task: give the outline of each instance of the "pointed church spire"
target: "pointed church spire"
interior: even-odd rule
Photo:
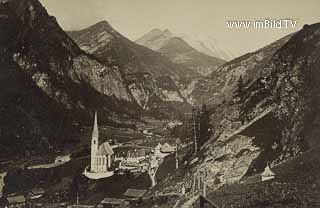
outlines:
[[[92,134],[92,138],[98,138],[99,134],[98,129],[97,114],[97,112],[96,110],[95,115],[94,126]]]

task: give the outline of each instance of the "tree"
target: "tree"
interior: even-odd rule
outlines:
[[[239,96],[240,102],[241,102],[243,98],[244,94],[244,84],[242,75],[241,74],[238,80],[236,93],[235,91],[235,94],[238,98]]]
[[[209,140],[211,134],[210,121],[210,115],[208,110],[206,104],[203,104],[200,112],[199,125],[200,125],[199,132],[199,139],[198,143],[199,143],[198,147],[200,150],[200,148],[205,142]]]

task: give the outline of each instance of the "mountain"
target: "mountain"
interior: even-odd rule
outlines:
[[[218,84],[216,90],[220,90],[221,97],[225,92],[230,99],[226,99],[210,107],[212,136],[195,156],[186,160],[183,167],[164,182],[165,191],[180,190],[183,183],[187,189],[192,187],[192,175],[204,177],[209,190],[213,191],[219,189],[213,196],[225,194],[226,201],[217,199],[223,206],[254,207],[265,207],[266,203],[273,207],[289,207],[293,204],[304,205],[299,207],[312,207],[318,199],[316,194],[320,192],[319,182],[319,166],[317,162],[319,144],[319,125],[320,111],[319,106],[320,80],[318,71],[320,60],[320,23],[310,25],[305,25],[302,30],[281,39],[257,51],[226,63],[218,72],[226,72],[222,77],[209,77],[213,80],[228,78],[225,85],[234,87],[233,96],[228,89],[232,89]],[[268,162],[280,177],[270,185],[257,181],[252,185],[239,185],[239,182],[245,183],[252,177],[258,177]],[[243,200],[246,192],[262,193],[251,197],[247,200]],[[245,78],[242,85],[238,84],[240,74]],[[181,186],[173,186],[169,184],[181,184]],[[279,198],[279,193],[283,193],[283,198]],[[247,205],[240,206],[244,201]],[[298,195],[300,198],[291,198]],[[295,187],[294,190],[287,187]]]
[[[294,205],[298,207],[319,207],[318,195],[320,190],[319,181],[319,167],[317,159],[319,155],[319,120],[320,116],[319,103],[319,81],[320,45],[320,23],[311,25],[305,25],[302,30],[294,34],[280,49],[275,52],[270,60],[262,69],[267,72],[246,89],[241,97],[239,120],[248,126],[238,133],[237,137],[246,137],[257,148],[255,157],[249,150],[246,155],[252,154],[252,162],[245,166],[242,176],[245,182],[251,176],[261,172],[266,163],[270,162],[278,175],[277,180],[266,184],[244,185],[242,190],[252,192],[253,188],[264,195],[255,196],[254,204],[249,204],[254,201],[248,201],[246,206],[257,207],[268,197],[269,205],[273,207],[281,203],[283,207],[290,207]],[[237,199],[232,203],[242,203]],[[279,193],[286,193],[279,198]],[[235,189],[240,195],[239,189]],[[285,184],[284,187],[278,184]],[[253,122],[257,117],[261,117]],[[241,163],[238,159],[237,164]]]
[[[163,31],[159,29],[154,29],[152,30],[141,37],[137,40],[135,42],[140,45],[142,45],[155,51],[157,51],[167,43],[170,39],[174,37],[174,35],[167,29]]]
[[[193,70],[205,76],[216,70],[218,66],[222,65],[225,61],[221,59],[209,56],[199,52],[186,43],[183,39],[175,37],[170,39],[167,43],[158,50],[161,53],[166,55],[171,61],[175,63],[180,64]]]
[[[238,78],[242,77],[244,84],[249,85],[259,78],[263,73],[269,73],[265,70],[261,70],[264,68],[265,64],[269,62],[275,52],[279,49],[290,39],[292,35],[288,35],[254,52],[246,54],[230,61],[225,63],[215,71],[208,76],[204,78],[197,81],[192,89],[189,90],[193,91],[189,95],[196,104],[206,103],[209,104],[220,104],[224,102],[229,102],[233,99],[235,91],[237,90]]]
[[[166,56],[173,62],[184,66],[191,69],[200,74],[205,76],[209,74],[215,70],[219,66],[226,62],[219,58],[212,57],[202,53],[198,51],[192,47],[185,41],[181,38],[174,35],[168,30],[162,31],[158,29],[154,29],[137,40],[136,43],[140,44],[153,50],[157,51]]]
[[[135,115],[139,115],[139,107],[135,102],[125,85],[120,72],[117,68],[104,65],[94,58],[88,55],[77,46],[60,27],[54,17],[50,16],[38,0],[1,0],[0,5],[0,54],[1,60],[0,64],[1,92],[1,107],[0,132],[1,155],[8,156],[12,154],[29,155],[37,152],[45,152],[47,148],[53,148],[78,141],[81,127],[91,123],[94,110],[99,110],[100,122],[116,125],[127,124],[131,125],[130,119]],[[41,144],[46,147],[35,147]]]
[[[239,56],[241,54],[238,52],[234,49],[228,48],[220,43],[214,38],[210,36],[198,35],[192,35],[180,34],[179,37],[181,38],[198,51],[209,56],[216,57],[225,60],[229,61]]]
[[[79,31],[72,31],[68,33],[73,40],[85,51],[101,62],[109,66],[116,66],[121,72],[127,87],[137,102],[141,107],[154,115],[159,114],[154,112],[171,113],[171,109],[175,109],[178,104],[188,105],[181,94],[180,89],[184,89],[194,78],[199,77],[199,74],[190,69],[178,64],[173,63],[166,57],[159,53],[139,45],[129,40],[112,28],[108,22],[102,21],[83,30]]]

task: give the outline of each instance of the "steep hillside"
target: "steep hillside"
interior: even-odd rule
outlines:
[[[238,81],[241,75],[244,85],[249,85],[259,78],[264,73],[269,73],[270,69],[262,70],[265,64],[269,62],[275,52],[285,44],[289,40],[292,35],[289,35],[276,41],[262,48],[255,52],[246,54],[242,56],[232,60],[224,64],[215,71],[208,76],[204,78],[199,80],[195,85],[190,94],[195,103],[201,103],[220,104],[224,102],[230,102],[233,98],[235,92],[237,88]]]
[[[80,125],[85,124],[91,120],[93,110],[99,110],[103,123],[117,123],[126,121],[130,122],[130,118],[138,109],[130,94],[127,90],[119,70],[114,67],[105,66],[82,51],[67,35],[59,26],[54,17],[49,16],[38,0],[6,0],[0,2],[0,48],[1,66],[0,70],[2,82],[1,105],[2,109],[1,122],[7,124],[0,127],[0,135],[1,144],[5,146],[8,152],[16,152],[23,151],[24,146],[19,144],[18,140],[23,144],[29,143],[31,145],[36,143],[28,140],[32,139],[47,138],[45,142],[53,145],[58,140],[64,140],[71,139],[68,134],[72,131],[70,125]],[[117,114],[117,120],[110,118]],[[35,148],[34,152],[40,150]],[[8,145],[8,141],[13,142]]]
[[[113,29],[108,22],[103,21],[83,30],[70,32],[68,33],[80,47],[88,53],[91,54],[100,61],[107,65],[114,65],[118,67],[126,83],[128,88],[138,104],[146,110],[157,111],[162,111],[174,107],[177,103],[181,103],[187,105],[179,90],[185,88],[191,80],[199,75],[188,68],[173,63],[168,59],[160,54],[149,49],[132,42]]]
[[[207,75],[211,73],[215,70],[216,70],[218,66],[222,65],[225,61],[221,59],[209,56],[199,52],[186,43],[183,39],[175,37],[170,39],[167,43],[158,50],[161,53],[167,56],[172,61],[175,63],[181,64],[185,66],[186,67],[190,68],[199,73],[203,75]]]
[[[172,62],[179,64],[191,69],[195,72],[205,76],[209,74],[215,70],[218,66],[222,65],[225,61],[219,58],[212,57],[202,53],[193,48],[186,42],[181,38],[174,35],[168,30],[162,31],[158,29],[154,29],[137,40],[136,43],[142,45],[167,56]]]
[[[241,184],[236,184],[229,186],[225,186],[209,195],[208,198],[221,207],[230,207],[234,206],[244,208],[257,207],[261,208],[268,207],[282,208],[287,207],[299,207],[303,208],[320,207],[320,201],[319,197],[320,193],[320,174],[319,147],[317,147],[273,169],[276,174],[275,180],[263,182],[250,182],[248,180]],[[250,179],[250,181],[258,181],[259,176],[257,175]]]
[[[167,191],[181,189],[183,182],[187,188],[191,188],[192,184],[190,175],[200,175],[204,177],[210,190],[214,190],[225,184],[232,184],[248,177],[262,172],[268,161],[274,167],[280,164],[287,164],[292,159],[314,147],[318,146],[320,142],[318,138],[319,134],[319,81],[318,73],[320,58],[320,24],[305,25],[302,30],[290,36],[289,40],[285,41],[264,64],[259,67],[262,73],[244,89],[242,95],[234,95],[230,102],[215,106],[212,110],[211,121],[214,131],[212,138],[202,148],[198,155],[187,160],[184,171],[180,172],[178,177],[172,179],[182,182],[180,186],[173,187],[168,185]],[[315,174],[309,169],[305,169],[307,175]],[[303,187],[299,187],[298,191],[303,191]],[[292,174],[296,174],[292,168]]]

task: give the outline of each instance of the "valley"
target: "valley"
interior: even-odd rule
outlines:
[[[168,30],[154,29],[134,41],[125,36],[108,21],[102,19],[81,29],[64,30],[60,25],[60,19],[50,15],[40,0],[0,0],[0,207],[89,207],[148,208],[237,207],[241,208],[266,207],[319,207],[320,181],[319,165],[320,77],[318,72],[320,64],[320,23],[305,24],[297,31],[281,36],[257,50],[235,58],[227,47],[223,47],[213,38],[194,39],[187,35],[179,35]]]

